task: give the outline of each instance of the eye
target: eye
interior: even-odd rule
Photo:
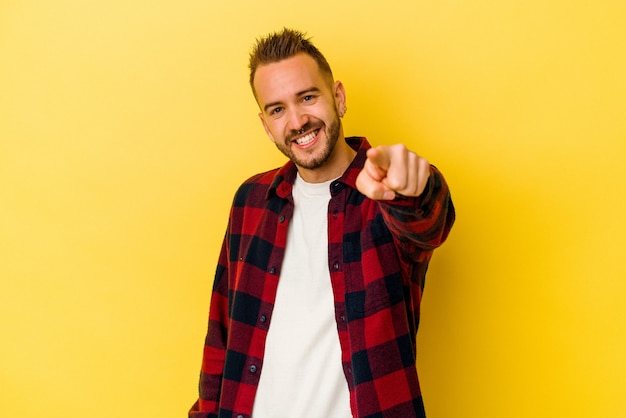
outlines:
[[[302,103],[308,104],[312,104],[316,103],[318,96],[314,94],[309,94],[302,96]]]
[[[277,107],[270,109],[269,114],[272,115],[276,115],[282,112],[283,108],[281,107]]]

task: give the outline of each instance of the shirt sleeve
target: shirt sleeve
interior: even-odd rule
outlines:
[[[430,166],[430,176],[424,191],[419,197],[410,197],[398,196],[394,201],[379,201],[384,219],[402,253],[414,261],[420,261],[445,241],[455,220],[455,211],[448,186],[443,176],[435,166]]]
[[[204,345],[199,385],[199,398],[189,411],[189,418],[217,418],[218,414],[220,394],[226,350],[226,344],[228,332],[228,256],[227,251],[228,231],[221,250],[214,281],[210,304],[208,325],[208,329]]]

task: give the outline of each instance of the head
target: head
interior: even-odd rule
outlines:
[[[250,76],[249,80],[253,93],[256,98],[256,92],[254,84],[255,75],[258,67],[264,65],[281,61],[299,54],[303,53],[308,55],[314,59],[329,85],[333,83],[334,79],[331,69],[326,59],[323,55],[312,43],[308,37],[302,32],[295,30],[285,28],[281,31],[272,33],[262,38],[258,39],[250,54],[249,63]]]
[[[250,57],[250,82],[257,102],[261,111],[259,115],[265,131],[280,151],[294,162],[305,179],[307,175],[320,181],[328,174],[340,175],[350,162],[353,153],[343,140],[343,134],[340,118],[345,112],[345,91],[341,82],[334,80],[328,63],[316,47],[300,32],[285,29],[281,32],[272,34],[258,41]]]

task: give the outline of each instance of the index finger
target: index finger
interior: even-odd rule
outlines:
[[[370,162],[379,168],[386,170],[390,167],[390,156],[388,150],[383,146],[377,146],[379,147],[370,148],[367,152],[367,157]]]

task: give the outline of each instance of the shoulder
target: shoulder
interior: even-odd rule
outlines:
[[[275,180],[280,169],[279,168],[256,174],[250,177],[240,185],[235,194],[233,206],[247,206],[266,199],[269,191],[275,181]]]
[[[261,186],[265,185],[270,186],[274,180],[280,169],[281,168],[276,168],[271,170],[253,175],[243,182],[240,188],[249,185]]]

